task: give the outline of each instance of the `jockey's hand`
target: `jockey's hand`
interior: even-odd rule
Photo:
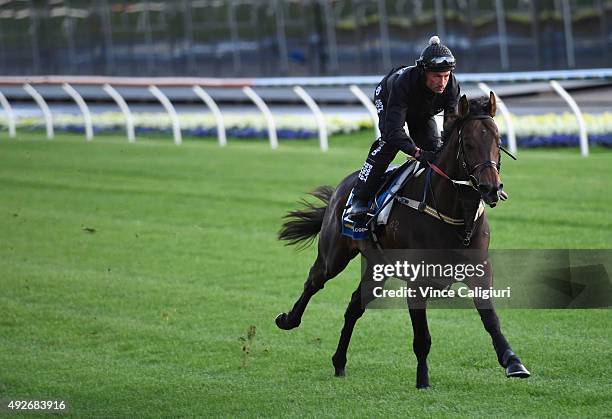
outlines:
[[[437,156],[437,152],[423,150],[419,148],[415,151],[415,154],[414,156],[419,162],[424,163],[430,163],[435,161]]]

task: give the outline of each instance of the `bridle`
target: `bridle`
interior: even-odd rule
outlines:
[[[468,116],[460,119],[454,123],[459,124],[458,131],[458,137],[459,147],[456,158],[457,162],[461,159],[461,164],[468,178],[468,181],[456,180],[452,179],[441,170],[436,164],[430,163],[431,168],[437,173],[450,181],[455,185],[461,185],[468,186],[480,192],[480,173],[487,168],[494,168],[499,175],[501,168],[501,152],[497,161],[487,160],[483,162],[473,165],[468,162],[467,155],[464,148],[463,129],[466,122],[474,120],[494,120],[490,115],[478,115]],[[513,159],[517,159],[499,143],[498,147]]]

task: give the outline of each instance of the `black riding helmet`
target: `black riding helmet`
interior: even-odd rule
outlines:
[[[455,70],[456,61],[450,49],[444,45],[440,43],[440,40],[438,36],[432,36],[427,47],[422,52],[419,59],[415,63],[426,71],[439,72]]]

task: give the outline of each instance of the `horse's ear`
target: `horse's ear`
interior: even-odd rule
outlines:
[[[458,106],[458,114],[460,118],[465,118],[469,113],[469,105],[468,100],[465,94],[460,98]]]
[[[496,97],[492,90],[491,92],[490,90],[489,103],[489,114],[492,118],[493,117],[496,115]]]

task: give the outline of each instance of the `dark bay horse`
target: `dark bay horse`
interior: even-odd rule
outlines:
[[[436,163],[441,172],[431,176],[427,204],[441,214],[457,219],[473,219],[481,201],[493,207],[504,194],[499,173],[501,142],[497,127],[493,119],[496,109],[495,97],[491,91],[490,97],[467,101],[465,94],[459,102],[457,115],[445,122],[445,129],[449,134]],[[342,213],[357,176],[357,171],[344,179],[335,189],[327,186],[317,188],[312,194],[325,203],[323,208],[308,203],[306,208],[289,212],[278,237],[292,244],[310,244],[319,233],[318,255],[304,284],[303,292],[290,311],[278,315],[275,322],[279,328],[286,330],[298,327],[309,300],[331,279],[343,271],[350,261],[360,253],[365,254],[373,250],[373,240],[354,240],[341,234]],[[392,210],[387,223],[377,235],[382,249],[465,249],[488,250],[490,237],[487,216],[483,214],[469,227],[452,225],[431,215],[396,203]],[[499,320],[491,301],[474,298],[474,302],[486,330],[490,335],[499,362],[508,377],[528,377],[529,373],[515,354],[501,331]],[[367,268],[344,314],[345,321],[336,351],[332,358],[336,376],[344,376],[347,350],[355,324],[365,311],[368,302],[374,299],[373,295],[362,292],[367,276],[372,277]],[[417,307],[408,300],[408,306],[413,329],[413,347],[417,360],[416,388],[429,388],[427,358],[431,344],[424,302]],[[398,196],[420,199],[427,176],[420,176],[405,185],[399,192]],[[492,271],[487,264],[486,280],[487,286],[492,286]],[[464,185],[457,185],[450,179],[469,181]],[[361,298],[369,295],[369,301]]]

